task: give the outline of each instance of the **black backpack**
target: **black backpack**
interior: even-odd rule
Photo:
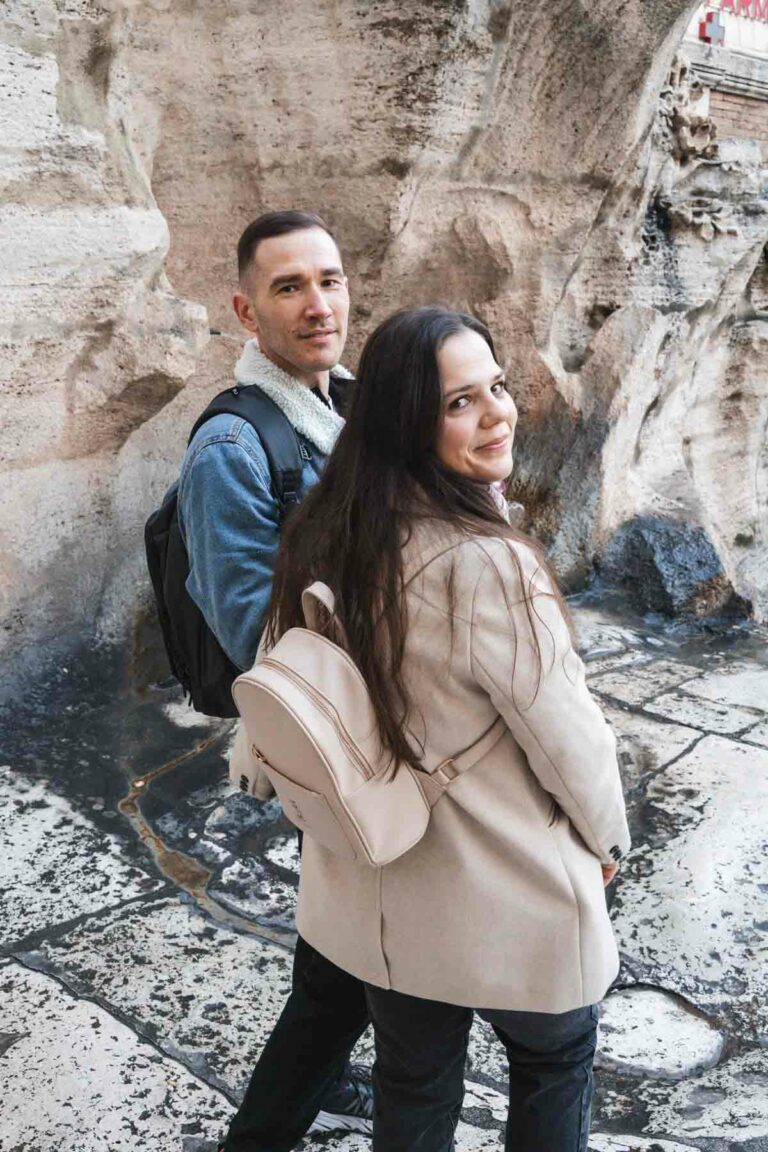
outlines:
[[[145,528],[146,556],[166,650],[172,672],[197,711],[215,717],[234,717],[238,715],[231,694],[231,684],[241,670],[229,659],[186,589],[189,561],[178,523],[178,481],[168,492],[162,504],[148,519]],[[298,501],[304,454],[296,432],[280,408],[255,385],[233,387],[219,394],[208,406],[196,422],[189,437],[188,444],[202,425],[216,415],[226,413],[241,417],[252,425],[258,434],[269,463],[273,493],[279,503],[282,517]]]

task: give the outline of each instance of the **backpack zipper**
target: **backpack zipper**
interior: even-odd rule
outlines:
[[[317,690],[297,672],[266,656],[259,662],[262,666],[270,668],[290,681],[296,687],[311,699],[318,709],[332,725],[336,731],[349,756],[365,780],[371,780],[375,774],[359,751],[353,739],[344,726],[337,712]]]

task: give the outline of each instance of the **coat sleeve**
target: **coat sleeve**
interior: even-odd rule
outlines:
[[[275,791],[260,762],[256,761],[250,753],[250,745],[245,724],[239,720],[229,759],[229,775],[231,782],[239,787],[241,778],[244,774],[250,785],[250,795],[259,800],[266,801],[270,799],[275,795]]]
[[[487,551],[487,561],[475,587],[472,605],[470,648],[473,679],[486,691],[525,754],[532,771],[571,821],[591,851],[604,863],[615,863],[630,849],[630,839],[613,734],[586,686],[584,668],[571,643],[570,634],[548,576],[529,547],[497,540]],[[524,602],[523,587],[529,599],[528,612]],[[541,660],[536,655],[537,641]]]

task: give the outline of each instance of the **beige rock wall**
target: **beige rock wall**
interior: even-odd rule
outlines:
[[[237,236],[248,221],[267,207],[319,208],[339,231],[354,295],[351,362],[371,326],[395,306],[439,300],[474,310],[491,324],[523,412],[516,485],[566,580],[583,577],[623,519],[650,511],[704,525],[737,589],[766,612],[765,463],[761,254],[767,233],[758,157],[741,147],[717,155],[695,115],[685,72],[665,81],[694,3],[682,0],[577,3],[417,0],[413,4],[255,0],[190,4],[175,0],[8,0],[0,13],[0,150],[3,378],[1,455],[6,493],[0,557],[0,613],[10,638],[40,642],[94,628],[119,634],[145,587],[139,533],[144,517],[178,467],[187,428],[205,399],[226,381],[240,340],[229,311]],[[224,335],[207,342],[205,310]]]
[[[548,539],[561,572],[577,575],[599,559],[615,530],[635,516],[650,516],[702,526],[715,547],[732,588],[764,619],[768,609],[768,504],[766,500],[766,433],[768,429],[768,364],[765,353],[765,245],[768,238],[768,210],[759,147],[746,141],[711,141],[711,127],[695,113],[696,99],[684,65],[676,65],[638,163],[632,160],[617,177],[553,313],[548,347],[542,353],[552,372],[557,397],[567,402],[572,439],[554,448],[546,419],[529,421],[530,450],[521,452],[522,492],[533,498],[534,519]],[[700,133],[698,144],[691,144],[690,124]]]
[[[173,293],[163,270],[169,238],[167,225],[153,198],[146,170],[131,143],[131,133],[142,133],[132,105],[130,79],[119,64],[120,19],[102,5],[86,3],[10,3],[0,10],[0,264],[3,288],[0,298],[1,386],[0,453],[4,494],[0,541],[0,612],[5,646],[21,660],[56,640],[93,632],[102,612],[107,591],[126,556],[136,549],[136,540],[125,541],[114,492],[122,481],[118,453],[131,435],[176,394],[194,368],[207,338],[205,310],[199,303],[189,304]],[[145,497],[136,485],[135,503]]]

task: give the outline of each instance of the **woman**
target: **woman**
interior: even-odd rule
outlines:
[[[382,742],[398,761],[427,771],[474,743],[502,714],[507,733],[435,806],[424,840],[395,862],[378,870],[339,858],[306,837],[304,844],[297,920],[300,935],[334,963],[364,980],[376,1040],[374,1152],[449,1152],[461,1104],[467,1041],[473,1009],[491,1023],[510,1056],[510,1112],[506,1148],[518,1152],[573,1152],[587,1148],[597,1008],[619,967],[602,889],[630,844],[612,735],[584,683],[583,668],[573,649],[567,611],[537,546],[508,524],[491,488],[510,475],[516,412],[486,327],[470,317],[436,307],[396,314],[381,325],[365,345],[349,415],[323,477],[285,527],[267,635],[272,640],[301,621],[301,591],[318,578],[332,587],[351,655],[363,674],[374,702]]]

